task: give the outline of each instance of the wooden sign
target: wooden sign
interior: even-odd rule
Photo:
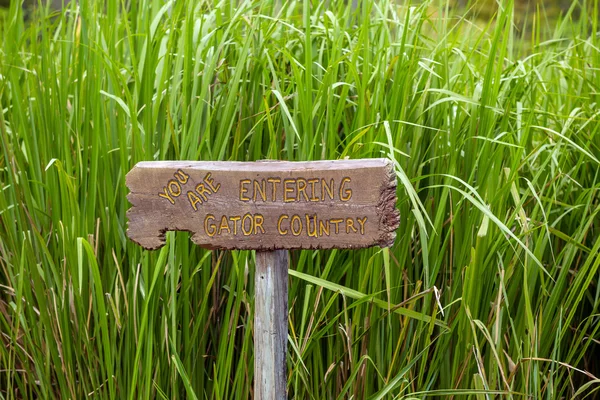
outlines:
[[[202,162],[182,161],[140,162],[127,174],[128,198],[133,207],[128,211],[129,224],[128,237],[146,249],[156,249],[165,244],[165,231],[190,231],[194,243],[206,248],[271,250],[276,249],[359,248],[374,246],[392,246],[399,221],[399,215],[396,209],[396,181],[392,165],[387,159],[350,160],[301,162],[260,161],[256,162]]]
[[[296,162],[262,161],[258,162],[140,162],[126,176],[132,208],[128,211],[129,225],[127,233],[130,239],[147,249],[155,249],[165,245],[165,231],[190,231],[195,244],[209,248],[260,250],[256,252],[254,333],[254,395],[257,400],[286,400],[286,364],[288,308],[287,304],[288,258],[287,249],[356,248],[392,245],[399,222],[399,215],[396,209],[396,181],[392,165],[387,159]]]

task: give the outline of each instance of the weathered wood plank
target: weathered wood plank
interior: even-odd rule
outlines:
[[[254,398],[260,400],[283,400],[287,398],[286,391],[286,371],[288,307],[288,253],[286,250],[256,251],[255,291],[254,338]]]
[[[165,232],[171,230],[190,231],[195,244],[208,248],[237,249],[261,249],[360,248],[374,246],[391,246],[400,220],[396,207],[396,180],[391,163],[384,159],[330,161],[298,162],[264,161],[258,162],[194,162],[188,161],[140,162],[128,173],[126,181],[130,191],[128,198],[133,207],[128,211],[129,224],[128,235],[133,241],[148,249],[155,249],[163,246]]]

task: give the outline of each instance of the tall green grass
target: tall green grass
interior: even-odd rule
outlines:
[[[393,248],[352,251],[299,251],[291,252],[288,377],[289,396],[297,399],[546,398],[593,398],[600,392],[600,356],[600,36],[597,1],[576,4],[545,34],[549,22],[540,13],[527,31],[516,26],[512,2],[504,2],[490,23],[464,18],[442,0],[402,6],[388,0],[359,2],[357,9],[340,1],[80,1],[59,14],[41,8],[26,22],[16,1],[2,16],[0,74],[0,398],[241,399],[252,398],[253,363],[254,253],[245,251],[207,251],[193,246],[186,233],[169,233],[163,250],[145,252],[126,239],[126,172],[141,160],[254,160],[266,158],[292,160],[389,157],[396,165],[401,223]]]

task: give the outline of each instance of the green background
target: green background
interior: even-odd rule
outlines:
[[[289,290],[288,388],[290,397],[301,399],[518,398],[597,397],[599,366],[600,138],[599,134],[600,62],[597,1],[577,3],[551,17],[541,9],[525,27],[510,1],[483,19],[483,11],[465,11],[441,0],[403,6],[387,1],[359,1],[356,10],[342,2],[198,1],[142,2],[82,1],[58,13],[41,8],[26,15],[17,3],[0,13],[3,43],[0,63],[0,398],[153,398],[244,399],[252,397],[253,361],[254,253],[246,251],[206,251],[193,246],[186,233],[167,233],[167,245],[157,252],[144,251],[127,239],[125,174],[141,160],[302,160],[386,157],[394,162],[401,222],[393,248],[352,251],[292,251]]]

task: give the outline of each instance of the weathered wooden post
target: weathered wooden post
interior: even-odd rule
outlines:
[[[362,248],[373,246],[392,246],[400,217],[396,208],[396,178],[391,163],[385,159],[300,162],[265,161],[255,162],[198,162],[186,161],[140,162],[127,174],[128,198],[133,207],[128,211],[128,237],[146,249],[156,249],[165,244],[165,231],[190,231],[193,243],[211,249],[256,249],[254,338],[255,348],[255,373],[254,390],[256,400],[286,399],[286,372],[288,297],[288,249]]]

